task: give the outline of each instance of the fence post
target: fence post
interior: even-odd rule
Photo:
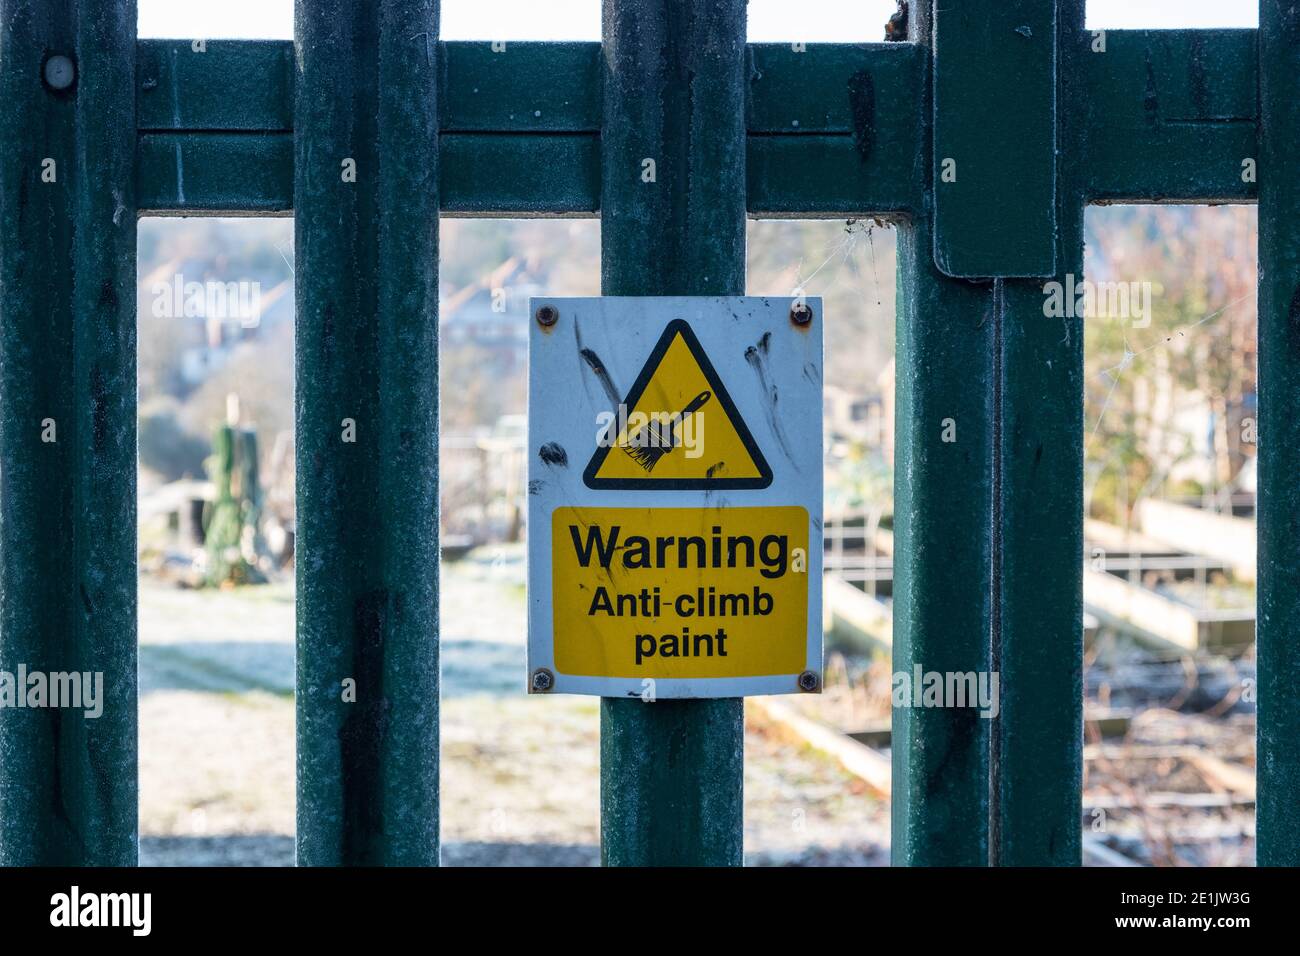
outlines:
[[[745,0],[603,0],[604,123],[602,129],[602,290],[605,295],[742,295],[745,290]],[[601,800],[602,858],[606,865],[740,865],[742,855],[743,701],[739,699],[656,701],[605,698],[601,705]]]
[[[925,213],[899,226],[896,354],[895,555],[893,673],[988,671],[991,576],[992,416],[993,328],[989,287],[946,276],[935,267],[928,204]],[[891,861],[897,866],[979,866],[988,861],[990,724],[971,709],[911,707],[893,709],[893,771]],[[910,38],[933,49],[933,17],[929,2],[911,6]],[[933,191],[937,162],[922,161],[928,193]],[[933,101],[933,70],[925,71],[925,112]]]
[[[1060,143],[1075,144],[1058,85],[1083,36],[1082,2],[1059,0],[1051,10],[1039,4],[980,1],[958,7],[919,4],[912,34],[933,49],[931,189],[934,262],[929,262],[929,227],[915,223],[901,234],[898,384],[897,552],[895,671],[983,671],[998,677],[998,717],[989,721],[974,708],[895,709],[894,859],[912,865],[1066,864],[1079,862],[1081,745],[1082,321],[1045,317],[1044,279],[1082,273],[1082,179],[1072,171],[1054,169]],[[1005,202],[1006,235],[981,248],[990,201]],[[993,76],[983,66],[990,49],[1009,69]]]
[[[1082,863],[1083,608],[1082,603],[1084,423],[1083,419],[1084,317],[1047,315],[1046,281],[1083,280],[1083,173],[1079,140],[1082,94],[1074,88],[1085,74],[1081,58],[1091,56],[1082,0],[1055,0],[1054,35],[1042,39],[1057,46],[1051,71],[1037,81],[1053,85],[1055,135],[1061,160],[1055,182],[1055,270],[1049,277],[998,279],[995,289],[998,353],[996,374],[998,441],[995,450],[995,512],[993,668],[1000,674],[1001,699],[992,755],[991,862],[1005,866],[1076,866]],[[1028,39],[1007,29],[1017,46]]]
[[[934,266],[929,226],[920,221],[899,226],[896,386],[895,549],[893,672],[910,676],[918,666],[925,672],[989,671],[991,481],[993,328],[988,288],[942,275]],[[910,707],[893,709],[892,862],[902,866],[979,866],[988,860],[990,722],[979,717],[975,709]]]
[[[1257,617],[1258,749],[1257,864],[1267,866],[1300,866],[1300,710],[1295,693],[1300,677],[1300,501],[1296,477],[1300,472],[1300,289],[1300,186],[1293,172],[1300,125],[1295,105],[1300,98],[1300,8],[1283,0],[1261,0],[1258,40],[1260,84],[1258,306],[1259,479],[1257,517],[1258,579]]]
[[[438,539],[437,332],[438,181],[437,146],[438,0],[297,0],[294,191],[297,318],[296,352],[298,861],[303,865],[435,865],[438,859]]]
[[[89,718],[79,709],[4,708],[0,715],[0,865],[134,865],[137,859],[136,506],[136,251],[134,71],[136,20],[135,0],[9,0],[0,25],[0,359],[0,669],[102,675],[101,716]]]

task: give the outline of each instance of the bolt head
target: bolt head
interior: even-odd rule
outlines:
[[[76,77],[76,69],[73,60],[65,55],[57,54],[49,57],[44,63],[42,73],[45,84],[52,90],[65,90],[72,86]]]
[[[531,687],[534,692],[547,692],[554,686],[554,678],[551,672],[544,668],[539,668],[533,672],[531,679]]]
[[[805,692],[815,692],[819,687],[819,677],[814,671],[805,671],[799,675],[798,682],[799,689]]]
[[[811,307],[802,302],[797,302],[791,307],[790,314],[790,318],[793,324],[797,326],[806,326],[810,324],[813,318],[813,313]]]
[[[555,325],[558,320],[559,316],[558,310],[553,306],[549,305],[542,305],[536,311],[536,320],[541,327],[550,327]]]

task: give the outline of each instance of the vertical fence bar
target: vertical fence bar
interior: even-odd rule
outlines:
[[[915,672],[988,672],[989,658],[993,320],[989,287],[947,277],[935,269],[929,228],[923,221],[899,226],[899,286],[896,342],[895,587],[892,671],[910,677]],[[989,722],[974,708],[915,707],[893,708],[892,860],[895,864],[919,866],[979,866],[988,862]]]
[[[992,725],[973,708],[895,710],[894,859],[910,864],[1078,863],[1081,742],[1082,325],[1073,319],[1047,319],[1043,280],[998,278],[975,285],[943,277],[926,258],[920,223],[904,231],[900,260],[897,520],[900,524],[894,670],[993,672],[998,678],[998,716]],[[969,27],[994,32],[980,41],[1001,50],[1023,80],[988,93],[1008,111],[1022,98],[1027,110],[990,127],[976,115],[958,110],[934,138],[930,190],[950,208],[934,253],[950,269],[957,255],[973,260],[958,271],[1005,268],[1010,275],[1029,275],[1054,261],[1058,277],[1082,271],[1082,216],[1077,176],[1053,174],[1054,143],[1067,134],[1065,111],[1057,110],[1060,36],[1075,44],[1082,36],[1082,5],[1066,0],[1051,14],[1029,4],[1023,15],[942,11],[960,46]],[[1049,146],[1037,152],[1048,168],[1030,172],[1056,206],[1049,216],[1031,203],[1011,229],[1048,228],[1046,255],[1039,237],[989,235],[989,249],[971,248],[967,234],[997,225],[962,218],[977,213],[983,182],[1005,187],[997,152],[1027,137]],[[945,65],[945,47],[935,49],[935,73],[954,97],[966,96],[970,58]],[[933,44],[937,10],[926,5],[913,25],[913,36]],[[937,181],[946,164],[954,178]]]
[[[602,292],[607,295],[742,295],[745,282],[745,0],[603,0],[604,123],[602,131]],[[601,709],[602,857],[606,865],[740,865],[742,855],[743,700],[658,701],[603,699]]]
[[[27,706],[0,710],[0,865],[135,865],[137,854],[135,258],[136,254],[134,70],[136,11],[135,0],[9,0],[0,23],[0,301],[0,670],[78,673],[94,684],[102,674],[101,715],[88,718],[85,710]]]
[[[296,341],[297,617],[298,860],[303,865],[436,865],[438,858],[438,761],[437,112],[438,0],[298,0],[296,7],[295,210],[297,325]]]
[[[1043,279],[998,280],[995,285],[999,347],[997,376],[999,437],[995,452],[995,593],[994,668],[1000,673],[1001,701],[993,751],[992,863],[1011,866],[1079,865],[1081,861],[1082,704],[1083,406],[1084,318],[1046,315],[1047,287]],[[1079,156],[1072,103],[1082,102],[1080,93],[1064,86],[1055,94],[1057,137],[1064,158],[1056,183],[1056,282],[1065,284],[1067,273],[1083,281],[1083,197],[1081,172],[1070,158]],[[1090,54],[1084,27],[1084,0],[1055,0],[1057,57],[1050,81],[1056,85],[1084,75],[1079,58]]]
[[[1257,864],[1265,866],[1300,866],[1300,712],[1295,689],[1300,682],[1300,460],[1300,272],[1300,184],[1294,175],[1295,151],[1300,138],[1300,7],[1287,0],[1261,0],[1259,35],[1260,96],[1258,301],[1259,371],[1259,484],[1257,517],[1258,579],[1257,638],[1258,719],[1257,734]]]
[[[896,342],[895,573],[893,673],[988,671],[989,657],[993,328],[989,287],[942,275],[935,266],[928,208],[923,216],[899,226],[898,306]],[[989,725],[974,709],[897,707],[893,711],[892,861],[897,865],[978,866],[988,862]],[[913,4],[909,38],[933,48],[933,19],[929,3]],[[933,162],[917,157],[928,194],[933,188]],[[925,116],[932,101],[932,71],[926,71]]]

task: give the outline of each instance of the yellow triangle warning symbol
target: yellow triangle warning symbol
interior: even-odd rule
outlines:
[[[772,482],[772,471],[687,321],[676,319],[666,327],[623,403],[602,435],[595,452],[584,473],[584,483],[594,489],[691,490],[765,488]]]

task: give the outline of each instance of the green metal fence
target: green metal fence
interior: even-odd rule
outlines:
[[[910,709],[895,714],[894,860],[908,864],[1078,864],[1081,852],[1082,321],[1043,318],[1043,281],[1082,273],[1082,210],[1088,202],[1260,202],[1260,382],[1258,862],[1300,864],[1300,507],[1300,189],[1292,153],[1300,143],[1300,8],[1288,0],[1262,0],[1260,30],[1085,31],[1082,0],[912,1],[905,42],[855,45],[745,44],[745,0],[604,0],[603,43],[439,43],[437,0],[297,0],[296,41],[137,41],[134,0],[2,0],[0,29],[0,666],[104,672],[105,717],[91,723],[50,710],[0,711],[0,863],[129,864],[136,862],[135,249],[137,215],[296,215],[298,557],[298,847],[302,864],[432,864],[438,860],[437,216],[602,216],[603,290],[610,295],[743,293],[745,217],[890,217],[899,227],[895,670],[1000,671],[1003,705],[994,723],[966,709]],[[609,865],[741,861],[742,719],[741,701],[607,702],[602,706],[603,857]],[[336,691],[345,676],[357,680],[359,704],[342,704]],[[956,419],[959,442],[940,441],[943,419]],[[656,183],[641,181],[642,159],[656,159]],[[341,442],[342,419],[353,419],[356,442]]]

